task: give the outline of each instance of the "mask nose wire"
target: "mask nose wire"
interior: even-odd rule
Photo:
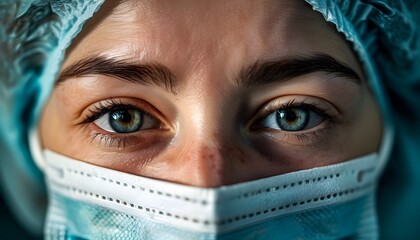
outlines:
[[[41,141],[38,126],[33,126],[33,127],[29,129],[28,137],[29,143],[29,148],[33,159],[37,167],[44,172],[45,172],[46,166],[45,160],[42,151]]]

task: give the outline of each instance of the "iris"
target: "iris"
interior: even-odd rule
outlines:
[[[277,123],[282,130],[289,131],[299,131],[304,129],[307,125],[309,121],[309,115],[310,117],[309,111],[305,109],[291,108],[289,109],[278,110],[276,113],[276,117]]]
[[[122,133],[129,133],[137,131],[142,127],[143,123],[143,115],[139,110],[133,109],[121,109],[123,110],[118,110],[110,112],[109,115],[109,119],[108,119],[110,126],[115,132]]]
[[[312,128],[322,123],[327,117],[321,113],[318,113],[314,110],[312,110],[308,107],[302,106],[300,107],[289,107],[280,109],[269,115],[263,122],[263,126],[271,128],[286,131],[300,131]]]

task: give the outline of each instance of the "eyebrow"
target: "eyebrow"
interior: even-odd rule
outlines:
[[[125,60],[120,60],[97,55],[80,60],[74,64],[64,69],[56,81],[56,86],[71,78],[80,77],[90,75],[103,75],[135,83],[146,85],[155,85],[163,88],[176,95],[175,86],[176,81],[174,76],[168,68],[163,65],[157,63],[147,64],[138,64],[129,62]]]
[[[283,82],[297,77],[316,72],[323,72],[331,74],[337,78],[345,78],[357,84],[361,84],[361,77],[352,69],[345,64],[326,54],[321,53],[317,53],[309,56],[298,56],[300,57],[282,59],[278,61],[271,61],[262,63],[258,62],[246,68],[242,69],[239,76],[238,81],[239,86],[251,87],[265,85],[273,83]]]
[[[237,78],[238,87],[253,87],[266,85],[274,83],[280,83],[297,77],[316,72],[325,72],[331,74],[338,78],[345,78],[357,84],[361,84],[361,78],[357,73],[345,64],[326,54],[321,53],[318,53],[306,56],[300,56],[265,62],[257,62],[241,70]],[[177,79],[167,67],[158,63],[144,64],[132,63],[126,60],[120,60],[98,55],[79,60],[74,64],[64,69],[56,81],[56,86],[70,78],[79,77],[90,75],[104,75],[138,84],[159,86],[176,95],[177,94],[176,87]]]

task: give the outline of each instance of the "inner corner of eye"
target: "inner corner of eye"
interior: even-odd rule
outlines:
[[[112,128],[109,122],[110,120],[109,112],[107,113],[106,113],[100,117],[96,119],[93,123],[98,127],[109,132],[115,132]]]

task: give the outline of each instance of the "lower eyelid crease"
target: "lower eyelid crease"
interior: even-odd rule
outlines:
[[[327,119],[318,126],[320,127],[315,127],[316,129],[311,130],[307,130],[294,132],[270,129],[266,129],[262,128],[255,129],[255,131],[258,135],[262,135],[270,139],[277,144],[281,142],[287,144],[305,146],[314,146],[326,143],[335,139],[334,130],[337,126],[337,124]]]
[[[136,145],[141,143],[146,140],[142,137],[138,136],[120,136],[112,134],[110,134],[102,133],[94,131],[91,134],[91,143],[95,143],[99,145],[104,147],[111,148],[124,149],[130,146]]]

